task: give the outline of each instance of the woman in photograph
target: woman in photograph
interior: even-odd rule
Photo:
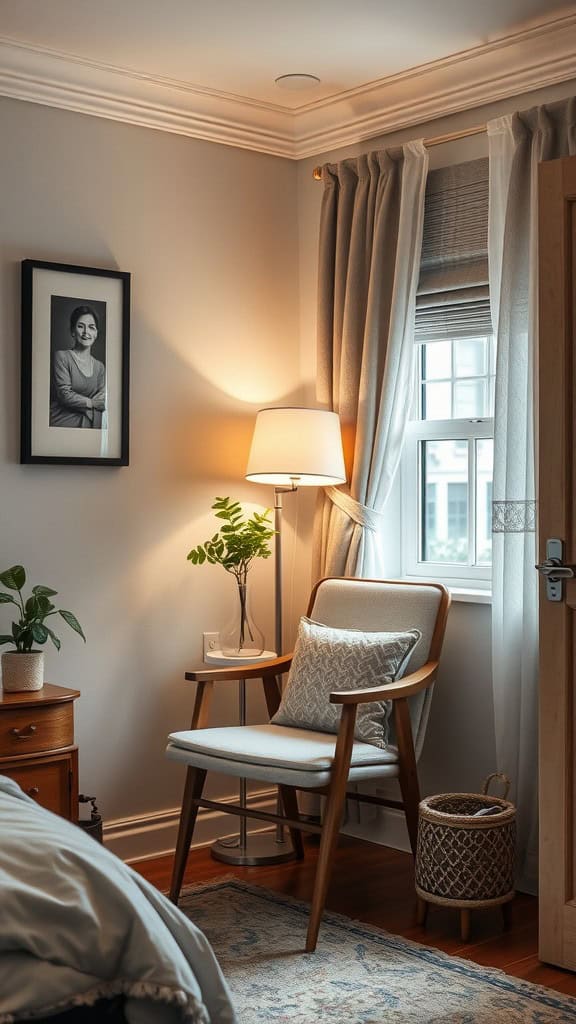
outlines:
[[[99,323],[97,313],[89,305],[80,305],[73,309],[70,318],[70,330],[74,344],[72,348],[58,350],[54,353],[52,370],[50,416],[50,427],[101,428],[105,402],[106,373],[104,364],[92,356],[91,349],[98,337]]]

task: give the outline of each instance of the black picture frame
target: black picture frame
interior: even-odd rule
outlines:
[[[27,259],[21,263],[21,440],[20,463],[25,464],[128,466],[129,460],[130,274],[126,272]]]

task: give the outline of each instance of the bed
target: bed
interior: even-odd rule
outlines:
[[[127,1022],[131,1024],[238,1024],[226,984],[207,939],[189,920],[150,884],[76,826],[36,805],[12,780],[0,775],[0,1024],[11,1024],[25,1020]]]

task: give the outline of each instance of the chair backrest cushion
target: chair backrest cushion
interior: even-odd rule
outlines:
[[[422,637],[404,667],[403,674],[417,670],[429,660],[430,648],[442,597],[440,589],[434,586],[404,583],[397,581],[329,578],[320,582],[317,588],[313,606],[308,613],[314,620],[338,627],[350,627],[365,630],[403,630],[415,628],[421,631]],[[410,713],[416,756],[420,756],[424,741],[431,702],[433,688],[430,687],[410,699]],[[390,743],[395,743],[394,730],[391,722]]]
[[[412,651],[421,639],[421,633],[418,629],[403,631],[383,631],[342,628],[320,624],[304,617],[300,621],[291,667],[279,710],[272,719],[273,724],[334,733],[339,729],[342,706],[329,703],[329,694],[333,691],[376,687],[392,681],[400,675]],[[355,739],[385,749],[388,742],[388,724],[390,701],[373,701],[358,706],[355,733]]]
[[[442,595],[438,588],[424,585],[406,584],[399,582],[377,581],[357,579],[328,579],[322,581],[317,589],[313,606],[309,613],[310,619],[331,626],[369,631],[403,631],[411,629],[418,629],[423,635],[404,671],[412,672],[424,665],[428,659],[430,648]]]

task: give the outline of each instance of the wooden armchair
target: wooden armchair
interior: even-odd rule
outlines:
[[[188,766],[169,898],[177,903],[199,807],[255,818],[273,824],[281,822],[288,827],[297,857],[303,858],[302,830],[321,835],[315,884],[305,951],[315,950],[329,883],[334,854],[346,798],[400,808],[405,812],[412,850],[415,854],[420,798],[416,762],[422,747],[433,684],[436,676],[450,601],[448,591],[440,584],[332,578],[319,581],[312,593],[307,614],[317,622],[336,627],[369,631],[418,629],[423,634],[409,662],[410,673],[379,687],[330,692],[330,702],[343,707],[338,735],[272,724],[207,729],[213,683],[261,678],[270,718],[277,712],[281,697],[279,676],[290,668],[292,655],[245,668],[217,669],[186,673],[186,678],[197,683],[191,730],[171,734],[166,755]],[[268,782],[278,785],[285,815],[279,815],[253,809],[244,809],[202,798],[207,771]],[[385,750],[354,739],[358,706],[375,701],[392,700],[393,741]],[[403,800],[397,801],[347,791],[348,783],[397,777]],[[321,826],[300,819],[296,790],[325,794],[327,798]]]

